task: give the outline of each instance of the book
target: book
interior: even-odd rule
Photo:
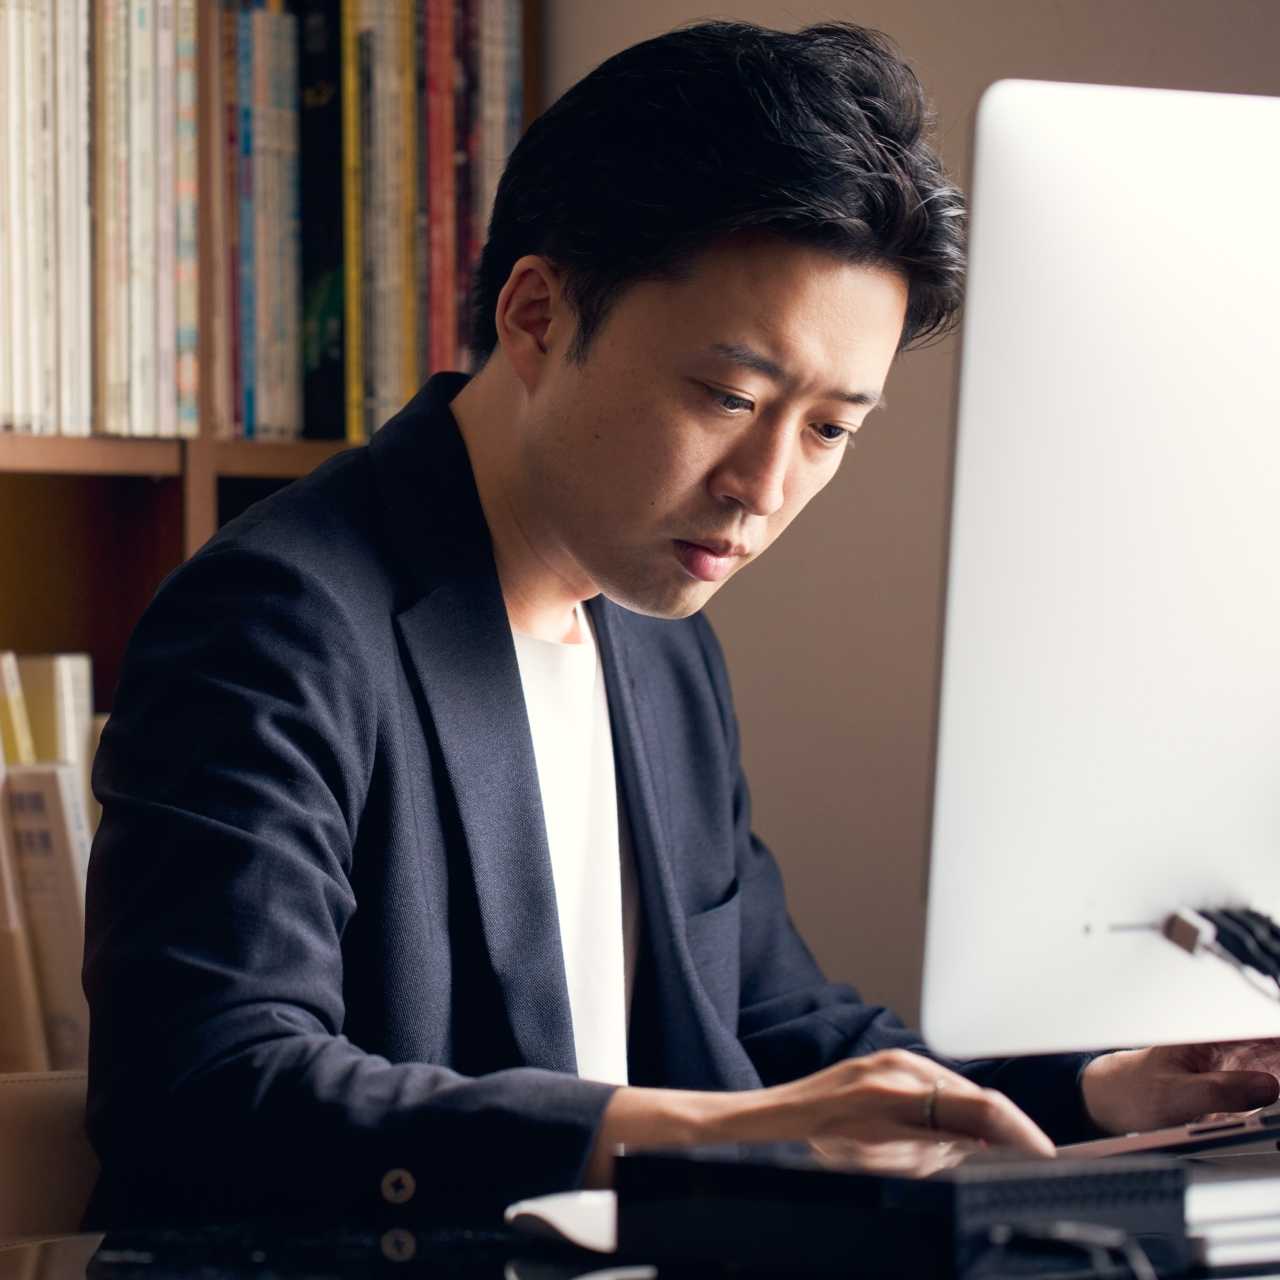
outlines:
[[[278,89],[279,95],[280,217],[283,234],[282,314],[280,396],[285,438],[292,439],[301,436],[303,421],[302,384],[301,212],[299,170],[299,34],[297,17],[291,13],[283,13],[278,17],[281,61]]]
[[[399,134],[399,164],[401,268],[397,286],[400,297],[401,366],[400,380],[391,414],[415,394],[421,380],[417,295],[418,259],[425,256],[425,242],[420,238],[419,229],[417,63],[415,5],[408,0],[401,0],[397,21],[399,28],[395,42],[400,92],[399,109],[395,119]]]
[[[0,746],[7,761],[14,764],[30,764],[35,762],[35,748],[16,657],[12,651],[0,651]]]
[[[12,839],[22,892],[22,903],[31,941],[50,1064],[53,1070],[81,1069],[87,1065],[88,1035],[88,1009],[81,983],[84,937],[84,899],[90,841],[78,768],[70,764],[16,765],[9,773],[7,787]]]
[[[237,182],[239,223],[239,331],[237,341],[241,383],[240,434],[247,439],[255,438],[257,417],[257,291],[254,212],[254,132],[255,126],[253,60],[253,14],[251,10],[235,14],[236,22]]]
[[[243,373],[241,351],[240,171],[241,165],[239,136],[240,124],[238,48],[239,40],[239,17],[235,0],[221,0],[222,51],[221,80],[223,94],[226,191],[224,197],[228,301],[228,346],[231,399],[230,414],[221,425],[220,435],[227,439],[243,435]]]
[[[198,103],[196,132],[200,169],[197,181],[198,259],[195,306],[199,315],[200,290],[204,290],[208,299],[207,319],[208,331],[203,353],[199,352],[201,334],[197,332],[192,339],[196,362],[195,409],[199,411],[199,385],[203,380],[209,387],[208,404],[214,438],[226,438],[234,429],[231,377],[230,330],[229,229],[226,204],[227,160],[222,42],[223,13],[219,0],[199,0],[197,43],[199,70],[196,81]]]
[[[53,44],[54,9],[38,3],[33,6],[31,59],[28,72],[34,75],[32,131],[29,136],[28,179],[33,188],[29,193],[33,231],[26,247],[32,258],[34,287],[30,319],[32,335],[33,430],[38,434],[56,434],[58,427],[57,396],[58,374],[57,216],[55,197],[57,136],[55,116],[56,96],[56,69]]]
[[[344,82],[342,58],[342,0],[303,0],[299,14],[300,38],[298,144],[298,181],[301,207],[307,211],[299,226],[302,311],[303,434],[312,438],[341,439],[346,433],[345,370],[346,355],[344,281]]]
[[[428,240],[431,312],[428,325],[429,365],[432,373],[457,368],[457,230],[455,104],[454,84],[455,0],[426,0],[427,31],[427,89],[426,124],[429,170]]]
[[[128,40],[128,129],[127,148],[128,196],[128,233],[127,266],[130,334],[128,379],[129,433],[135,436],[156,435],[156,203],[155,102],[156,49],[153,8],[149,0],[131,0]]]
[[[199,235],[198,231],[199,163],[197,56],[198,17],[196,0],[177,0],[175,40],[176,147],[175,172],[175,240],[176,322],[175,344],[176,422],[178,436],[191,439],[199,435]]]
[[[26,36],[30,7],[29,0],[8,0],[4,14],[7,29],[6,58],[3,80],[9,91],[9,110],[7,118],[8,188],[2,194],[9,202],[9,240],[4,247],[9,253],[9,294],[4,303],[9,306],[11,353],[11,430],[24,433],[32,431],[32,402],[31,389],[28,268],[29,256],[26,247],[30,233],[27,218],[26,180],[26,144],[28,105],[24,69],[28,55]]]
[[[7,770],[4,758],[0,752],[0,1073],[47,1071],[49,1062],[30,940],[22,907],[17,865],[10,835],[7,796]]]
[[[16,109],[15,90],[9,71],[10,18],[11,0],[0,0],[0,433],[14,430],[13,384],[12,380],[13,352],[11,301],[10,259],[13,251],[14,236],[10,229],[10,193],[14,185],[10,173],[9,148],[8,138],[10,121]]]
[[[20,655],[17,660],[20,681],[31,730],[36,763],[63,761],[76,765],[81,773],[86,811],[90,798],[89,781],[90,741],[93,712],[92,660],[86,652],[48,655]]]
[[[171,438],[177,435],[177,327],[176,300],[177,234],[175,154],[176,150],[176,40],[174,0],[153,0],[153,22],[155,43],[154,102],[155,196],[155,404],[154,408],[155,434]]]
[[[341,71],[343,174],[345,371],[346,394],[345,433],[350,444],[364,443],[364,302],[361,288],[363,269],[362,188],[362,163],[359,58],[359,20],[361,0],[341,0]]]

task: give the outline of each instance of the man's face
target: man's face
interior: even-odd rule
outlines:
[[[530,405],[523,461],[527,492],[548,563],[587,595],[599,592],[632,611],[668,618],[686,617],[703,607],[723,582],[764,551],[835,474],[851,437],[879,398],[902,332],[908,291],[900,276],[880,268],[849,266],[824,253],[770,239],[737,239],[705,253],[688,276],[676,282],[643,282],[629,288],[612,308],[581,366],[563,358],[569,337],[562,326]]]

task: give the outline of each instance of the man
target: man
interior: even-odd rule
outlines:
[[[456,1195],[494,1205],[532,1192],[607,1183],[616,1143],[849,1138],[868,1143],[980,1140],[1050,1154],[1053,1140],[1153,1125],[1273,1100],[1277,1082],[1268,1071],[1221,1072],[1222,1053],[1173,1049],[962,1064],[937,1062],[889,1013],[826,981],[788,920],[777,865],[754,835],[724,661],[701,609],[721,583],[763,552],[828,480],[881,393],[896,351],[946,328],[960,303],[962,202],[922,138],[924,106],[916,80],[882,37],[835,23],[792,34],[714,22],[637,45],[599,67],[530,127],[500,185],[476,294],[481,373],[437,376],[365,449],[347,453],[234,522],[166,583],[136,631],[94,778],[105,811],[90,870],[85,981],[93,1011],[89,1127],[105,1168],[93,1216],[100,1222],[291,1210],[429,1207]]]

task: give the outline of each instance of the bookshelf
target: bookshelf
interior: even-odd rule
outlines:
[[[89,651],[94,661],[95,709],[107,712],[129,635],[163,577],[212,537],[219,526],[250,504],[351,446],[344,440],[251,441],[221,439],[207,382],[202,380],[199,399],[200,435],[192,439],[42,436],[0,433],[0,649],[34,652]],[[521,0],[523,103],[526,123],[541,108],[543,0]],[[200,202],[200,367],[208,367],[210,289],[209,204]],[[200,60],[200,121],[209,120],[205,68]],[[213,130],[200,129],[201,173],[209,172],[204,149],[212,144]],[[199,42],[211,38],[205,25],[208,4],[200,4]]]

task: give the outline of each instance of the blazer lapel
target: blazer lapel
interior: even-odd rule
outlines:
[[[527,1064],[575,1074],[577,1070],[553,879],[535,761],[516,656],[488,534],[465,447],[447,404],[466,379],[442,374],[431,380],[415,400],[377,433],[370,445],[391,548],[401,561],[407,588],[394,620],[408,663],[417,679],[439,743],[470,856],[486,949],[505,1000],[514,1039]]]
[[[669,1086],[696,1089],[745,1089],[759,1087],[759,1076],[736,1035],[724,1026],[701,985],[687,946],[683,913],[675,887],[669,841],[663,821],[653,762],[661,759],[661,737],[645,703],[639,661],[626,644],[625,611],[599,596],[587,603],[595,624],[612,720],[616,767],[630,821],[646,938],[661,1012],[663,1082]],[[645,1027],[633,1027],[633,1032],[645,1035]]]

